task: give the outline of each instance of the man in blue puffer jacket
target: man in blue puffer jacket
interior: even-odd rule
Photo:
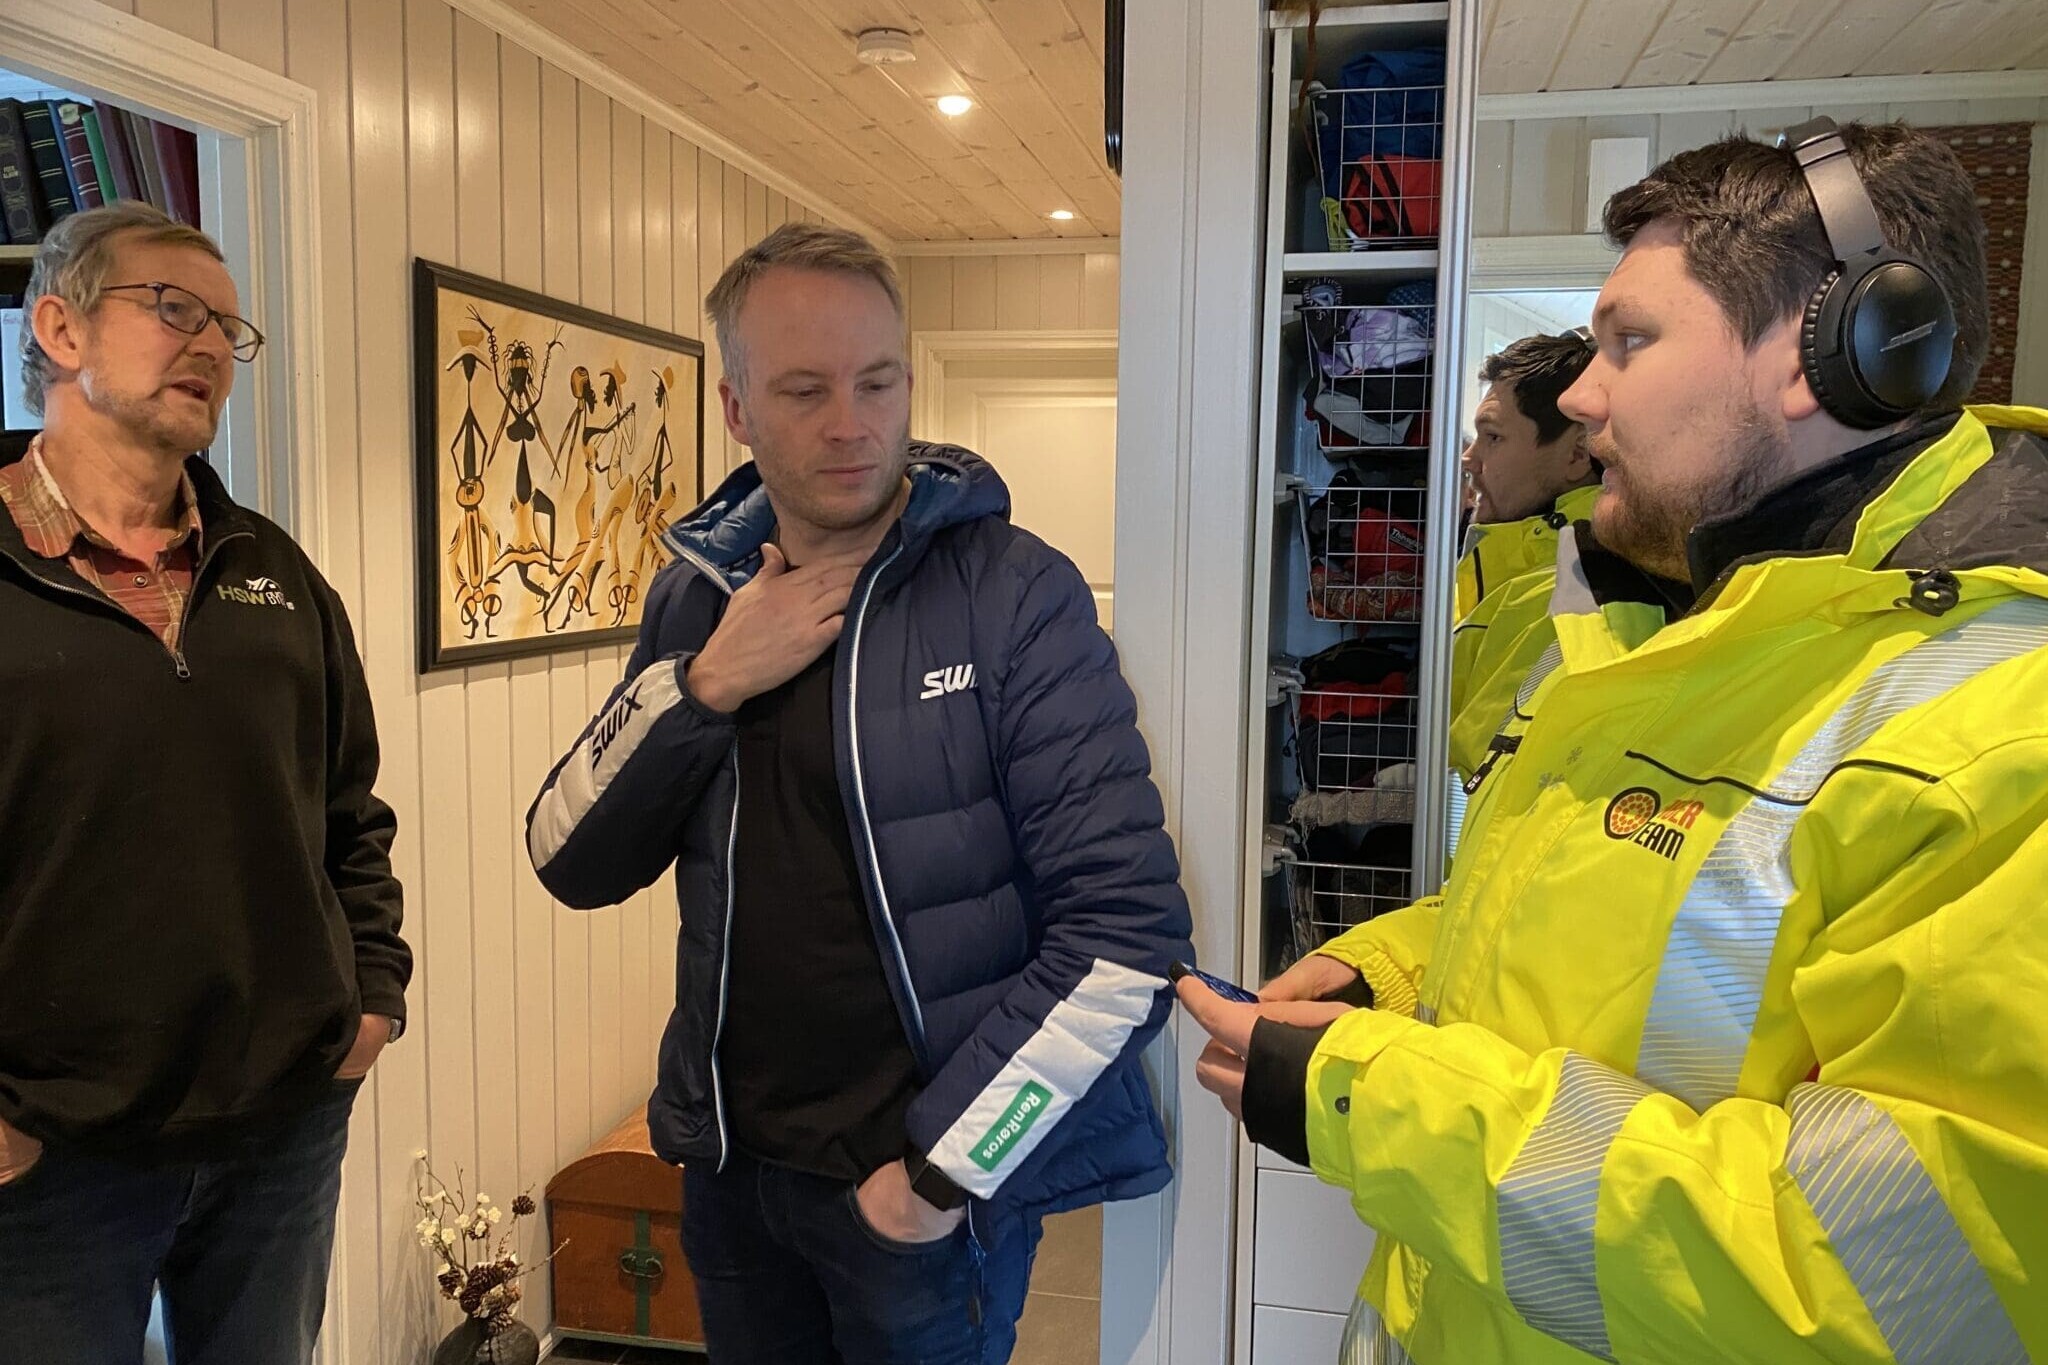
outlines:
[[[997,1365],[1010,1357],[1042,1214],[1157,1191],[1169,1180],[1165,1139],[1138,1057],[1166,1015],[1168,965],[1190,955],[1190,919],[1130,694],[1081,575],[1065,557],[1008,522],[1009,496],[995,470],[963,449],[909,442],[903,307],[891,264],[855,233],[790,224],[735,260],[708,299],[727,368],[719,389],[728,428],[756,457],[667,537],[676,560],[653,584],[627,677],[547,780],[528,817],[529,852],[545,886],[572,907],[615,904],[675,864],[681,915],[677,1003],[664,1034],[650,1120],[656,1151],[684,1167],[684,1242],[719,1365]]]

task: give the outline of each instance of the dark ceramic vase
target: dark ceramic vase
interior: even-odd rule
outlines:
[[[522,1323],[515,1321],[508,1330],[493,1338],[486,1337],[484,1323],[476,1319],[467,1319],[443,1340],[433,1358],[433,1365],[539,1365],[539,1341],[535,1334]]]

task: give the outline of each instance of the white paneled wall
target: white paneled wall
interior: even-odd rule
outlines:
[[[2036,121],[2048,118],[2048,100],[2026,98],[1925,103],[1830,106],[1577,118],[1482,121],[1477,127],[1474,173],[1474,235],[1483,237],[1567,234],[1585,231],[1588,145],[1593,137],[1649,137],[1651,164],[1736,131],[1764,138],[1821,113],[1840,119],[1901,119],[1921,126]]]
[[[1121,258],[1114,250],[1035,255],[910,256],[898,260],[913,332],[1116,329]]]
[[[410,1032],[380,1063],[358,1106],[345,1173],[327,1358],[353,1365],[414,1365],[448,1324],[411,1231],[413,1152],[423,1147],[502,1203],[545,1180],[647,1096],[673,989],[675,903],[668,880],[625,906],[589,915],[563,911],[539,888],[522,851],[524,809],[546,772],[620,676],[627,650],[612,647],[416,676],[409,263],[416,254],[707,341],[707,390],[720,372],[700,297],[725,261],[763,232],[807,211],[436,0],[133,0],[136,15],[317,89],[330,334],[324,358],[332,466],[327,472],[328,574],[348,604],[366,660],[384,749],[380,792],[399,812],[396,866],[407,892],[407,935],[417,953]],[[739,453],[722,436],[710,393],[706,480],[715,484]],[[525,1317],[539,1329],[551,1318],[545,1274],[529,1278]],[[535,1259],[547,1250],[536,1225],[521,1252]]]
[[[1564,235],[1584,232],[1588,176],[1588,144],[1593,137],[1649,137],[1651,164],[1733,132],[1772,138],[1783,129],[1822,113],[1842,121],[1899,119],[1922,127],[2022,122],[2034,123],[2035,171],[2031,178],[2030,225],[2036,243],[2048,226],[2048,98],[1834,105],[1729,111],[1479,122],[1475,144],[1473,233],[1482,238]],[[2013,391],[2017,402],[2048,402],[2048,269],[2038,267],[2023,275]]]

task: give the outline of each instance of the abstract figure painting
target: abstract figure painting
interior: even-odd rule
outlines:
[[[703,344],[421,260],[414,267],[415,376],[420,657],[421,672],[534,653],[615,643],[635,636],[648,585],[670,557],[662,538],[671,520],[702,497]]]

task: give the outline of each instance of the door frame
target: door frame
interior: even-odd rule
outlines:
[[[0,8],[0,47],[10,68],[69,91],[133,107],[198,135],[206,214],[224,251],[243,279],[245,304],[264,326],[271,343],[242,386],[251,401],[223,419],[238,498],[286,525],[317,563],[327,547],[324,487],[326,464],[323,304],[316,92],[259,66],[102,4],[79,4],[72,0],[11,0]]]
[[[913,431],[928,440],[943,428],[946,364],[955,360],[1000,361],[1005,359],[1036,360],[1052,355],[1117,362],[1119,333],[1114,329],[919,331],[911,336],[911,361],[914,378],[912,415]]]

